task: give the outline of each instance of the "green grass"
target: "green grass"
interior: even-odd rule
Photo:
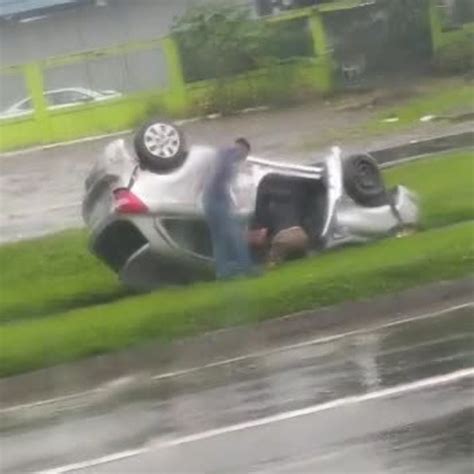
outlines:
[[[419,192],[423,210],[422,228],[429,230],[404,239],[387,239],[365,246],[336,251],[285,266],[260,278],[227,283],[203,283],[184,288],[173,288],[145,295],[130,296],[118,283],[114,275],[88,253],[85,231],[71,231],[44,238],[0,247],[1,283],[0,318],[4,323],[0,328],[0,376],[6,376],[136,345],[151,340],[162,344],[177,338],[223,327],[255,322],[301,310],[401,289],[441,279],[451,279],[472,274],[474,255],[474,195],[473,156],[471,151],[461,151],[412,163],[386,171],[385,176],[389,185],[402,183]]]
[[[85,231],[70,231],[35,240],[0,246],[0,322],[16,321],[48,316],[59,312],[121,299],[130,295],[119,283],[116,276],[88,252],[87,245],[87,237]],[[422,228],[428,229],[467,220],[474,219],[474,197],[473,156],[471,152],[463,151],[412,163],[386,171],[385,175],[389,184],[402,183],[419,192],[423,211]]]
[[[417,234],[403,239],[386,239],[367,246],[332,252],[283,267],[260,278],[226,283],[208,283],[182,289],[171,289],[146,295],[132,297],[116,302],[68,312],[46,318],[0,326],[0,376],[6,376],[136,345],[153,339],[156,344],[165,343],[173,339],[223,327],[251,323],[301,310],[402,289],[441,279],[453,279],[471,274],[474,260],[473,244],[474,224],[471,222]]]
[[[386,109],[364,127],[365,130],[371,132],[384,132],[391,131],[406,127],[416,123],[420,124],[420,120],[423,116],[432,115],[440,117],[447,116],[458,113],[469,113],[474,112],[474,88],[472,84],[455,82],[429,88],[412,99],[405,101],[402,105]],[[385,118],[397,117],[399,121],[390,123],[382,122]]]
[[[22,318],[31,318],[57,311],[108,301],[125,295],[126,291],[117,281],[116,276],[95,258],[88,250],[86,231],[73,230],[38,239],[3,245],[0,248],[0,322]]]
[[[467,150],[442,155],[413,162],[406,165],[387,170],[385,176],[388,185],[402,184],[415,191],[419,194],[421,201],[422,216],[421,227],[427,229],[446,225],[467,220],[474,219],[474,150]]]
[[[394,94],[392,89],[387,96],[380,96],[374,110],[373,116],[365,122],[347,126],[337,127],[321,136],[310,137],[301,143],[295,146],[295,149],[308,151],[332,145],[336,143],[360,142],[369,138],[380,137],[390,137],[394,132],[399,133],[415,127],[421,130],[427,125],[419,120],[424,116],[433,115],[441,119],[443,124],[451,123],[445,119],[458,114],[474,113],[474,83],[458,78],[442,79],[424,81],[421,85],[415,85],[416,89],[410,90],[401,90]],[[399,118],[394,122],[384,122],[385,118]]]

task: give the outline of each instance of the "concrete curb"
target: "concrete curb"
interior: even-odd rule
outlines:
[[[468,148],[474,146],[474,131],[470,131],[440,136],[424,140],[414,141],[404,144],[377,150],[369,152],[377,161],[380,165],[389,164],[394,164],[398,161],[413,157],[422,157],[425,155],[438,153],[460,148]]]
[[[109,139],[131,134],[134,132],[135,128],[131,128],[115,132],[90,136],[62,142],[50,143],[21,149],[2,152],[0,154],[0,158],[9,157],[57,148],[66,147],[73,145]],[[222,114],[217,113],[194,117],[178,120],[170,120],[178,126],[182,126],[191,123],[209,120],[214,120],[222,118]],[[235,112],[234,116],[239,115],[243,115],[251,113],[266,111],[271,108],[268,106],[260,106],[256,107],[250,107]]]
[[[302,342],[315,336],[320,337],[331,331],[361,329],[399,319],[404,315],[436,310],[450,305],[473,302],[474,296],[474,279],[468,279],[433,283],[425,286],[367,300],[347,302],[336,306],[303,312],[249,326],[229,328],[182,340],[163,346],[153,344],[140,348],[105,355],[12,377],[0,379],[0,424],[3,430],[40,420],[66,412],[96,408],[126,399],[133,394],[159,385],[170,395],[179,385],[178,381],[188,374],[192,374],[202,370],[212,370],[256,357],[262,352],[276,350],[282,346]]]

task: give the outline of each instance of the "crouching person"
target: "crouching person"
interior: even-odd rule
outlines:
[[[279,230],[275,235],[271,235],[268,228],[255,228],[249,232],[248,240],[253,252],[257,257],[257,259],[265,262],[268,268],[274,267],[286,261],[304,257],[308,254],[310,242],[307,234],[303,228],[298,225]]]
[[[306,256],[310,246],[310,239],[301,224],[303,220],[303,205],[305,197],[301,192],[297,183],[286,182],[278,188],[274,187],[267,191],[263,189],[258,198],[257,209],[255,217],[249,237],[250,244],[260,259],[266,261],[269,268],[289,260]]]
[[[299,226],[294,226],[284,229],[282,229],[271,238],[267,260],[267,264],[269,267],[273,267],[288,260],[305,257],[307,255],[309,247],[309,239],[307,234],[303,228]]]

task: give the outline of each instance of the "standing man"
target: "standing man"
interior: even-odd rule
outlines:
[[[217,279],[227,279],[242,274],[251,274],[253,267],[247,243],[244,237],[243,229],[233,208],[230,192],[230,186],[237,172],[239,164],[245,160],[250,152],[250,143],[244,138],[238,138],[233,147],[219,150],[214,165],[204,189],[203,203],[205,215],[210,229]]]

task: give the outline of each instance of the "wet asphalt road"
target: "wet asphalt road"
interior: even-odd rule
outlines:
[[[335,103],[314,104],[282,110],[273,110],[215,120],[205,120],[184,125],[183,129],[189,144],[211,144],[217,146],[230,143],[237,136],[246,136],[252,144],[255,155],[275,160],[283,160],[291,162],[313,162],[326,153],[332,145],[340,145],[346,153],[372,150],[445,134],[472,130],[472,123],[449,124],[437,122],[421,123],[401,133],[369,139],[363,136],[355,137],[349,133],[346,139],[330,139],[337,131],[350,130],[356,124],[364,123],[380,112],[377,108],[344,109],[345,98]],[[107,137],[99,140],[40,150],[20,152],[13,155],[0,156],[0,243],[24,239],[83,225],[80,206],[84,190],[84,181],[96,158],[114,137]],[[130,140],[130,134],[124,134],[125,139]],[[368,100],[362,96],[358,101]]]
[[[333,473],[473,473],[474,425],[474,320],[472,307],[354,334],[323,339],[307,345],[301,345],[181,376],[158,381],[154,387],[126,402],[78,415],[58,416],[52,423],[1,434],[1,472],[20,473],[52,469],[48,472],[126,473],[145,472],[183,472],[228,473],[240,472]]]

